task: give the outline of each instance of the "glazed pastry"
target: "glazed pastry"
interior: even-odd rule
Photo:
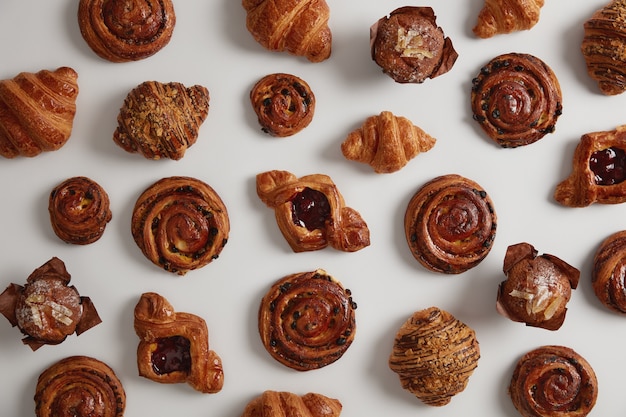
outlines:
[[[312,251],[322,249],[329,245],[335,249],[347,252],[355,252],[370,245],[368,226],[357,211],[345,205],[344,199],[329,176],[321,174],[314,174],[299,178],[286,171],[273,170],[256,175],[256,190],[261,201],[274,210],[277,223],[281,232],[294,252]]]
[[[209,337],[206,322],[200,317],[189,313],[177,312],[165,298],[155,293],[143,293],[134,310],[134,325],[135,331],[140,340],[137,351],[138,375],[159,383],[187,383],[196,390],[203,393],[217,393],[223,388],[224,376],[221,359],[214,351],[209,349]]]
[[[453,397],[465,389],[480,357],[480,349],[474,330],[448,312],[434,306],[414,313],[398,330],[389,360],[390,369],[399,376],[402,387],[410,392],[427,405],[436,406],[443,406],[449,403]]]
[[[297,395],[290,392],[280,392],[267,390],[248,403],[241,417],[338,417],[342,409],[342,404],[336,399],[330,398],[320,394],[314,393],[309,393],[302,396]]]
[[[110,209],[108,194],[99,184],[87,177],[71,177],[57,185],[50,193],[48,209],[53,230],[60,239],[67,243],[84,245],[92,243],[100,239],[104,232],[107,224],[112,219],[112,213]]]
[[[173,3],[169,0],[80,0],[78,8],[78,22],[81,35],[92,50],[100,57],[112,62],[121,62],[136,61],[152,56],[168,44],[172,36],[176,20]]]
[[[354,340],[356,330],[355,311],[357,306],[352,298],[350,290],[344,288],[342,284],[323,270],[319,269],[311,272],[291,274],[275,282],[263,298],[259,309],[258,322],[259,332],[263,345],[273,358],[287,367],[300,371],[305,371],[322,368],[338,360],[346,351]]]
[[[71,356],[60,360],[52,365],[41,373],[38,379],[34,398],[36,406],[35,413],[37,417],[56,417],[63,416],[86,417],[123,417],[126,404],[126,395],[121,382],[111,367],[97,359],[85,356]]]
[[[90,298],[80,295],[75,287],[69,285],[71,276],[67,271],[63,262],[58,258],[54,257],[32,272],[24,286],[13,283],[8,286],[0,296],[0,311],[13,326],[17,326],[24,335],[23,343],[29,346],[33,351],[44,345],[54,345],[62,343],[68,335],[75,333],[79,335],[102,322]]]
[[[568,177],[557,185],[554,194],[555,200],[564,206],[575,207],[585,207],[594,203],[609,204],[618,204],[626,201],[626,124],[611,131],[603,131],[584,134],[575,150],[572,163],[572,171]]]
[[[584,35],[581,45],[581,50],[586,63],[588,74],[592,80],[596,81],[602,93],[606,95],[617,95],[626,91],[626,30],[623,24],[623,16],[626,11],[626,0],[613,0],[593,14],[584,24]]]
[[[77,82],[78,74],[70,67],[61,67],[53,71],[43,70],[36,73],[22,72],[12,79],[0,80],[0,155],[6,158],[13,158],[19,156],[32,157],[46,151],[54,151],[60,149],[69,139],[72,131],[76,108],[76,101],[79,90]]]
[[[313,118],[315,107],[315,97],[310,87],[305,81],[294,75],[282,73],[274,73],[261,78],[253,87],[250,93],[251,103],[263,131],[273,136],[280,137],[285,137],[293,135],[299,132],[309,125]]]
[[[370,43],[372,59],[382,68],[383,72],[399,83],[421,83],[430,78],[434,78],[448,72],[453,66],[458,56],[449,38],[445,37],[442,29],[437,26],[435,13],[431,7],[417,7],[407,6],[396,9],[386,16],[378,20],[370,29]]]
[[[626,231],[619,231],[606,238],[601,244],[595,253],[592,274],[592,286],[595,293],[602,304],[611,310],[622,314],[626,314],[626,290],[625,286],[626,278],[626,269],[623,267],[626,262]]]
[[[147,81],[142,83],[128,93],[117,117],[118,125],[113,136],[113,141],[129,153],[141,153],[145,158],[156,160],[163,158],[178,160],[183,157],[187,149],[197,141],[200,127],[208,116],[210,95],[206,87],[199,85],[188,87],[176,82],[164,83],[153,81]]]
[[[405,213],[404,222],[405,235],[412,254],[424,267],[432,271],[450,274],[457,274],[467,271],[480,263],[490,251],[496,234],[497,218],[492,201],[482,187],[470,179],[454,174],[449,174],[434,178],[419,189],[410,200]]]
[[[489,38],[495,35],[502,34],[506,34],[517,31],[528,30],[535,26],[539,20],[540,16],[540,11],[544,4],[544,0],[485,0],[484,5],[478,16],[476,25],[473,29],[474,34],[481,38]]]
[[[293,55],[304,57],[312,62],[320,62],[329,58],[331,53],[332,35],[328,24],[330,13],[330,8],[325,0],[242,0],[242,4],[247,14],[246,21],[246,27],[256,41],[267,50],[278,52],[287,52]]]
[[[146,189],[137,200],[132,213],[131,230],[134,240],[143,253],[151,262],[167,271],[180,275],[208,264],[218,257],[227,242],[230,226],[227,209],[218,194],[207,184],[195,178],[180,176],[162,178]]]
[[[496,307],[500,314],[516,322],[522,322],[529,326],[543,328],[549,330],[558,330],[564,322],[567,310],[566,305],[570,299],[572,289],[576,289],[578,285],[580,274],[579,270],[553,255],[547,254],[539,255],[535,248],[526,242],[508,246],[505,256],[503,270],[507,279],[499,284]]]
[[[551,68],[537,57],[528,54],[508,53],[496,57],[483,67],[472,83],[471,102],[473,117],[489,137],[504,148],[513,148],[534,143],[555,130],[555,125],[562,112],[562,95],[559,82]]]
[[[523,417],[568,417],[572,416],[581,417],[587,416],[595,405],[598,393],[598,382],[594,371],[590,364],[581,356],[570,348],[562,346],[551,345],[540,347],[529,352],[522,356],[515,367],[509,387],[509,392],[513,405]]]

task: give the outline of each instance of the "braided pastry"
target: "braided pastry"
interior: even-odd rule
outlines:
[[[474,34],[481,38],[489,38],[498,34],[505,34],[517,31],[528,30],[535,26],[539,20],[540,16],[540,11],[544,4],[544,0],[485,0],[484,6],[479,13],[475,27],[473,29]]]
[[[626,231],[619,231],[611,235],[604,240],[595,253],[592,274],[592,285],[594,292],[602,304],[611,310],[622,314],[626,314],[626,244]]]
[[[338,400],[315,393],[309,393],[301,396],[288,392],[277,392],[268,390],[248,403],[241,417],[339,417],[342,409],[342,405]]]

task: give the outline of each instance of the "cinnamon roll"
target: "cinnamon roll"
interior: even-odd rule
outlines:
[[[592,273],[592,286],[595,294],[602,304],[611,310],[622,314],[626,314],[626,289],[625,285],[626,277],[626,230],[614,233],[605,239],[598,248],[595,254],[594,259]]]
[[[138,198],[134,207],[131,222],[131,232],[136,243],[143,253],[151,262],[167,271],[181,275],[204,266],[217,259],[227,242],[230,229],[228,213],[223,201],[212,187],[197,178],[181,176],[165,177],[150,186]]]
[[[449,174],[434,178],[421,187],[410,200],[405,213],[404,226],[407,242],[414,258],[429,270],[449,274],[457,274],[467,271],[480,263],[490,251],[496,234],[497,219],[492,200],[481,186],[471,180],[456,174]]]
[[[323,270],[319,269],[315,271],[289,275],[274,283],[261,301],[258,317],[259,332],[263,345],[273,358],[287,367],[300,371],[305,371],[322,368],[338,360],[346,351],[354,340],[356,329],[355,310],[357,306],[351,295],[350,290],[344,288],[342,284]]]

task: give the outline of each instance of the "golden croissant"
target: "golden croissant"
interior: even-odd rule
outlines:
[[[349,134],[341,146],[342,153],[348,159],[369,164],[377,173],[389,173],[397,171],[404,167],[409,161],[420,153],[430,150],[435,144],[436,140],[406,118],[393,115],[390,111],[383,111],[380,115],[368,117],[363,125]]]
[[[529,30],[539,21],[541,8],[544,4],[544,0],[485,0],[485,3],[477,18],[477,22],[473,30],[474,34],[481,38],[488,38],[498,34],[504,34],[524,30]]]
[[[309,393],[301,396],[288,392],[277,392],[268,390],[248,403],[241,417],[338,417],[342,409],[342,405],[338,400],[315,393]]]
[[[265,48],[271,51],[281,52],[285,51],[293,55],[306,57],[310,62],[320,62],[328,58],[331,53],[332,34],[328,24],[330,11],[329,7],[325,0],[242,0],[242,4],[247,13],[246,24],[247,28],[257,42]]]
[[[36,73],[22,72],[12,79],[0,80],[0,155],[6,158],[13,158],[19,156],[33,157],[45,151],[52,151],[57,150],[65,144],[70,136],[76,111],[76,100],[78,93],[77,75],[76,71],[68,67],[61,67],[53,71],[43,70]]]

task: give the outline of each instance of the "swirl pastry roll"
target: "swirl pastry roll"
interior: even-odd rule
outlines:
[[[619,231],[606,238],[597,249],[594,258],[592,273],[592,286],[595,294],[602,304],[611,310],[621,314],[626,314],[626,231]]]
[[[213,188],[199,179],[182,176],[175,176],[161,179],[150,186],[139,196],[134,207],[131,222],[131,232],[136,243],[143,253],[151,262],[167,271],[181,275],[208,264],[218,257],[227,242],[230,229],[230,224],[226,206]]]
[[[587,416],[595,405],[598,393],[598,383],[596,375],[589,362],[571,348],[555,345],[550,345],[537,348],[523,355],[517,363],[512,376],[508,391],[513,404],[523,417],[569,417],[573,416],[580,417]]]
[[[410,200],[405,213],[404,222],[405,235],[412,254],[424,267],[432,271],[450,274],[457,274],[467,271],[480,263],[490,252],[497,228],[497,218],[492,201],[484,189],[474,181],[455,174],[449,174],[434,178],[421,187]]]
[[[58,237],[67,243],[83,245],[92,243],[100,239],[104,232],[107,224],[112,219],[112,213],[110,209],[108,194],[99,184],[87,177],[73,177],[67,179],[53,188],[50,194],[48,209],[53,230]]]
[[[506,34],[517,31],[529,30],[538,23],[540,16],[540,11],[544,4],[544,0],[485,0],[484,6],[479,13],[475,27],[473,29],[473,33],[480,38],[488,38],[500,34]]]
[[[169,42],[173,33],[176,19],[172,0],[80,0],[78,8],[78,23],[81,34],[88,45],[97,55],[106,60],[117,63],[121,62],[136,61],[152,56],[166,46]]]
[[[259,332],[263,345],[273,358],[287,367],[300,371],[306,371],[322,368],[338,360],[346,351],[354,340],[356,329],[355,310],[357,306],[352,298],[350,290],[344,288],[342,284],[323,270],[319,269],[311,272],[291,274],[275,282],[263,298],[260,305],[258,317]]]
[[[510,53],[496,56],[486,65],[481,68],[480,73],[472,80],[471,105],[474,118],[489,137],[504,148],[512,148],[531,144],[541,139],[547,134],[554,132],[556,123],[562,112],[562,95],[560,85],[556,76],[550,67],[540,59],[530,54]]]
[[[315,393],[308,393],[302,396],[289,392],[280,392],[268,390],[252,400],[248,403],[241,417],[339,417],[342,409],[342,405],[339,400],[327,397],[323,395]]]
[[[126,395],[121,382],[111,367],[98,359],[86,356],[71,356],[60,360],[41,373],[38,379],[34,398],[36,406],[35,413],[37,417],[56,417],[63,416],[86,417],[123,417],[126,404]]]

